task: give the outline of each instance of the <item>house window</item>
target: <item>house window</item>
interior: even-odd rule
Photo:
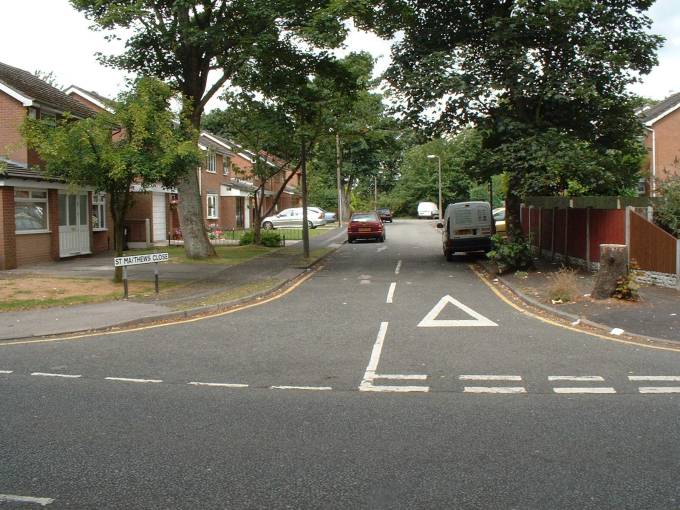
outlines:
[[[218,195],[214,194],[207,194],[207,219],[218,219],[218,211],[217,207]]]
[[[106,215],[106,193],[94,193],[92,199],[92,224],[94,230],[106,230],[107,226]]]
[[[231,164],[231,162],[230,158],[225,155],[224,157],[223,155],[223,175],[227,176],[229,172],[229,168]]]
[[[211,173],[216,173],[216,154],[214,150],[208,148],[206,166],[206,170]]]
[[[26,232],[30,233],[47,232],[49,223],[48,218],[48,194],[46,190],[29,190],[15,189],[15,222],[16,232]]]

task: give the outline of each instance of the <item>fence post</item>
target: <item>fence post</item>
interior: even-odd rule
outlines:
[[[568,205],[565,209],[565,222],[564,245],[564,261],[565,265],[568,265],[569,261],[568,250],[568,215],[569,207]]]
[[[542,207],[539,207],[538,228],[538,245],[537,249],[539,258],[542,257]]]
[[[150,219],[146,217],[145,222],[145,233],[146,247],[148,248],[150,247],[151,233],[151,226]]]
[[[631,214],[632,206],[626,206],[625,211],[625,243],[628,248],[627,252],[628,254],[628,264],[630,264],[630,257],[631,247],[630,243],[631,239]]]
[[[554,261],[555,259],[555,240],[556,218],[556,214],[557,208],[553,206],[551,214],[552,223],[551,242],[551,260]]]
[[[591,261],[590,250],[590,212],[591,208],[587,206],[586,211],[586,267],[587,271],[591,271],[591,266],[590,259]]]
[[[680,239],[677,239],[676,242],[676,286],[680,291]]]

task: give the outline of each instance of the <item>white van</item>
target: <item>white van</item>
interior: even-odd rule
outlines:
[[[418,218],[428,218],[433,219],[439,217],[439,212],[438,207],[435,203],[431,202],[420,202],[417,207],[417,212]]]
[[[450,204],[446,209],[443,221],[437,224],[437,228],[443,228],[442,236],[443,240],[443,251],[447,260],[452,260],[453,252],[467,252],[482,251],[487,252],[491,250],[492,246],[491,236],[495,233],[494,221],[489,203],[480,201]]]

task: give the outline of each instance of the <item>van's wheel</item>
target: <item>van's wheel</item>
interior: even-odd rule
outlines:
[[[454,255],[453,251],[452,251],[445,249],[444,250],[444,254],[447,261],[451,262],[454,260],[453,255]]]
[[[271,222],[267,221],[262,224],[263,229],[268,230],[269,230],[273,229],[273,225]]]

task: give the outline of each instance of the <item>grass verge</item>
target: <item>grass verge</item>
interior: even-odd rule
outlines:
[[[169,253],[170,259],[168,263],[181,264],[205,264],[230,265],[235,265],[265,254],[277,249],[260,246],[250,245],[244,246],[215,246],[216,257],[205,259],[192,259],[185,256],[184,246],[154,247],[146,249],[135,249],[126,251],[124,255],[135,255],[158,252]]]
[[[244,298],[256,293],[265,292],[274,288],[284,282],[284,279],[271,278],[247,284],[218,293],[191,301],[184,301],[172,308],[175,310],[184,310],[204,306],[215,305]]]

